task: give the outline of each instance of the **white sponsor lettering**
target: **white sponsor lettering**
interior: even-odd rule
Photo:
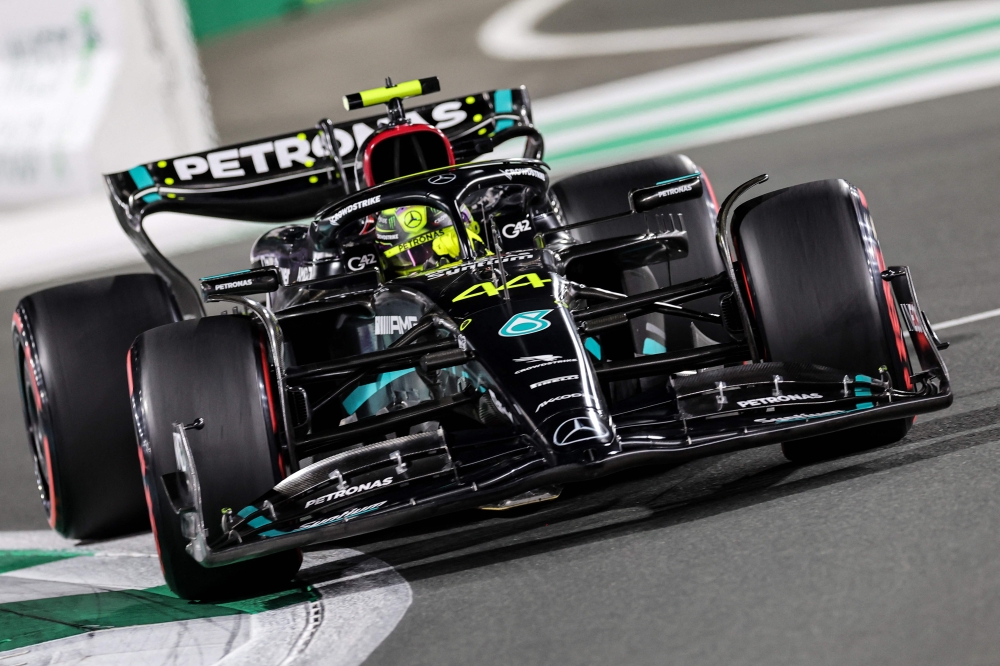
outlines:
[[[549,361],[530,366],[516,371],[514,374],[517,375],[532,370],[557,364],[568,363],[573,363],[577,362],[576,359],[563,359],[557,360]]]
[[[503,236],[509,239],[517,238],[522,232],[531,230],[531,223],[526,219],[519,222],[508,224],[503,226],[501,231]]]
[[[301,139],[296,136],[274,141],[274,151],[280,168],[289,168],[293,166],[293,162],[298,162],[305,165],[308,162],[312,161],[309,150],[310,146],[307,140]]]
[[[583,397],[583,393],[571,393],[546,400],[539,404],[536,408],[536,414],[543,408],[547,406],[552,403],[563,400],[568,399],[579,398]]]
[[[529,385],[530,390],[543,386],[549,385],[555,383],[579,379],[579,375],[573,375],[561,376],[540,381]]]
[[[777,424],[812,419],[837,415],[847,413],[845,410],[835,410],[826,412],[810,414],[798,414],[789,416],[785,416],[773,418],[760,418],[754,419],[754,423],[769,424]]]
[[[544,354],[540,355],[521,357],[513,359],[516,362],[535,363],[553,361],[563,358],[560,355]]]
[[[470,270],[480,266],[495,264],[497,261],[495,257],[488,258],[456,267],[427,274],[428,279],[434,279],[451,276]],[[532,253],[524,254],[512,254],[503,257],[502,262],[505,263],[527,259],[531,259]]]
[[[192,180],[194,176],[206,173],[209,169],[208,161],[204,158],[199,156],[191,156],[175,159],[172,164],[180,179],[185,181]]]
[[[253,163],[254,169],[257,174],[267,173],[269,168],[265,154],[274,152],[274,147],[273,142],[268,141],[263,143],[246,146],[239,148],[239,157],[251,157]]]
[[[376,510],[388,502],[383,501],[365,507],[353,508],[346,511],[336,516],[306,523],[297,529],[308,529],[318,527],[349,520],[353,518]]]
[[[239,161],[239,151],[235,149],[226,150],[213,152],[208,154],[207,158],[212,176],[215,178],[229,178],[245,176],[245,172],[241,167]]]
[[[783,403],[787,402],[822,399],[823,395],[816,393],[808,394],[792,394],[746,400],[737,403],[740,408],[749,407],[756,407]]]
[[[376,264],[376,259],[374,254],[367,254],[360,256],[352,257],[347,260],[347,266],[350,271],[358,271],[362,270],[368,266]]]
[[[383,479],[345,488],[310,500],[305,504],[305,508],[325,503],[329,501],[335,500],[373,489],[390,485],[393,481],[395,477],[387,477]]]
[[[683,184],[658,192],[655,196],[658,198],[664,197],[686,192],[690,192],[693,188],[693,184]]]
[[[500,171],[509,179],[511,179],[515,176],[531,176],[543,180],[546,178],[544,173],[536,169],[528,167],[524,167],[520,168],[504,169]]]
[[[450,101],[438,105],[434,107],[431,113],[431,117],[436,123],[437,128],[443,130],[457,125],[463,122],[467,117],[467,113],[462,109],[462,101]]]
[[[246,279],[230,282],[220,284],[215,287],[216,290],[222,290],[248,286],[252,286],[252,279]]]
[[[417,316],[377,315],[375,318],[375,335],[383,335],[406,332],[416,325],[418,319]]]
[[[251,158],[255,173],[259,175],[270,171],[266,155],[273,152],[281,169],[291,168],[296,162],[305,165],[311,165],[314,159],[310,151],[310,143],[306,139],[295,136],[277,140],[211,152],[204,157],[195,155],[174,159],[173,165],[179,179],[183,181],[192,180],[194,176],[204,174],[210,171],[213,178],[221,179],[241,177],[247,175],[240,163],[239,158]],[[313,146],[316,155],[326,155],[327,151],[320,140],[318,144],[314,139]],[[349,139],[349,135],[341,131]]]
[[[902,306],[905,313],[910,324],[910,329],[917,332],[924,332],[922,317],[918,309],[913,305],[904,303]]]
[[[331,153],[327,148],[323,136],[318,134],[311,140],[311,146],[312,154],[318,157],[325,157]]]
[[[377,195],[360,201],[359,201],[349,205],[337,211],[330,219],[330,223],[337,223],[343,216],[367,206],[379,203],[381,199],[381,195]]]

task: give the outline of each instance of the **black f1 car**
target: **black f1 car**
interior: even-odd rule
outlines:
[[[40,492],[52,527],[68,537],[93,538],[153,527],[167,583],[184,598],[211,598],[293,578],[304,547],[470,507],[505,508],[556,497],[561,485],[623,470],[778,442],[792,461],[836,455],[849,446],[876,446],[903,438],[916,414],[947,407],[953,399],[939,343],[918,304],[907,267],[885,267],[864,194],[840,179],[783,188],[735,205],[764,175],[742,184],[718,207],[708,179],[687,157],[672,155],[577,174],[550,185],[542,137],[534,127],[525,89],[495,90],[405,111],[402,99],[438,90],[437,79],[423,79],[346,96],[350,110],[385,103],[388,114],[341,125],[325,120],[310,130],[143,165],[105,178],[117,219],[155,271],[65,285],[28,296],[16,308],[13,331],[25,414]],[[251,269],[202,279],[200,293],[152,244],[142,228],[145,217],[162,210],[276,223],[254,246]],[[496,146],[515,137],[524,141],[524,158],[485,160]],[[231,315],[205,317],[201,298],[235,304]]]

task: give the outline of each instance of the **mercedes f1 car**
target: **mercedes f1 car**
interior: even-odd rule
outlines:
[[[423,79],[346,96],[349,110],[385,104],[386,114],[337,125],[327,119],[304,131],[146,164],[105,178],[117,219],[155,271],[61,286],[28,296],[16,308],[13,331],[26,421],[41,496],[52,527],[68,537],[95,538],[153,527],[169,587],[184,598],[211,598],[293,578],[305,547],[466,508],[505,508],[556,497],[562,485],[622,470],[778,443],[792,461],[837,455],[849,446],[874,446],[902,439],[917,414],[946,407],[953,399],[938,341],[918,303],[907,267],[885,267],[864,194],[843,179],[814,182],[770,192],[736,205],[739,198],[768,177],[751,178],[718,205],[709,180],[688,157],[672,155],[576,174],[552,183],[525,89],[496,90],[405,110],[403,99],[438,90],[437,79]],[[200,292],[154,247],[143,228],[144,219],[161,210],[273,223],[253,247],[251,269],[201,279]],[[496,147],[513,138],[525,144],[521,159],[488,159]],[[227,302],[228,316],[205,316],[203,301]]]

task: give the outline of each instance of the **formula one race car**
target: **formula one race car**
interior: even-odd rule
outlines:
[[[919,306],[907,267],[885,267],[863,192],[839,179],[775,190],[736,206],[737,199],[767,176],[745,182],[718,207],[708,178],[685,156],[666,156],[573,175],[552,185],[525,89],[497,90],[404,111],[402,99],[438,90],[437,79],[423,79],[346,96],[350,110],[385,103],[388,114],[341,125],[323,120],[314,129],[138,166],[105,178],[117,219],[156,272],[65,285],[25,297],[14,314],[14,334],[26,419],[42,499],[53,528],[70,537],[95,538],[153,527],[166,580],[182,598],[211,598],[290,580],[301,563],[300,548],[466,508],[505,508],[556,497],[562,485],[621,470],[776,443],[792,461],[830,457],[854,447],[885,444],[903,438],[916,414],[947,407],[953,399],[939,343]],[[278,223],[253,246],[252,269],[201,279],[202,296],[148,240],[142,221],[160,210]],[[524,158],[484,160],[501,142],[523,140]],[[230,315],[205,317],[201,299],[236,304]]]

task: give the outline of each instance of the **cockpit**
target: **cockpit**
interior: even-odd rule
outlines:
[[[451,167],[393,181],[358,194],[321,213],[312,231],[317,250],[341,255],[344,267],[371,265],[372,261],[349,261],[355,255],[372,256],[387,279],[440,270],[458,262],[492,255],[500,249],[513,250],[532,247],[537,219],[548,214],[547,186],[548,178],[543,163],[529,160],[476,163]]]

